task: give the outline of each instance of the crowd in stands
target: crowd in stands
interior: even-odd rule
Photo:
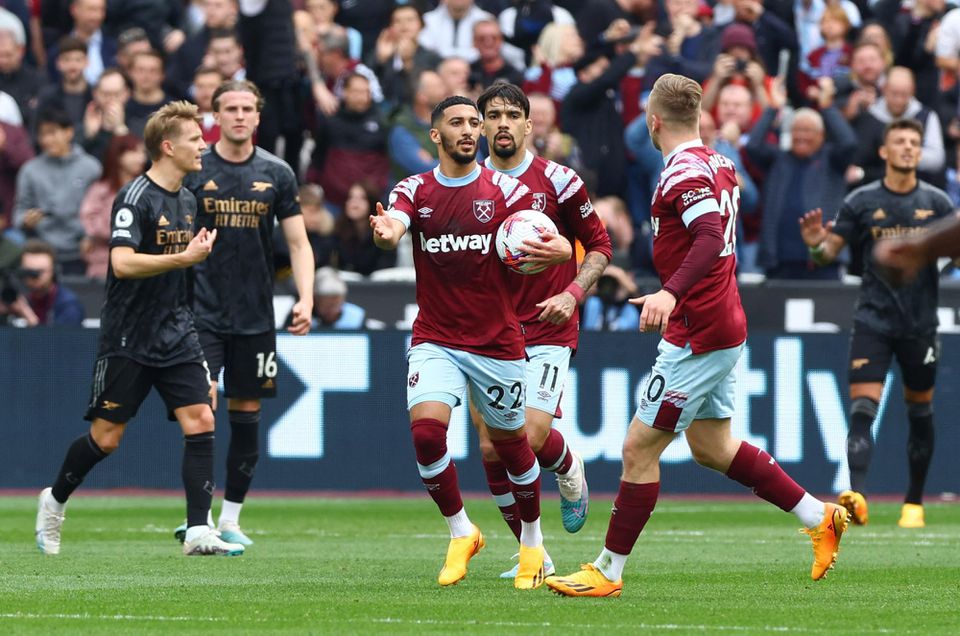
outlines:
[[[367,276],[380,269],[410,266],[409,246],[393,254],[374,248],[366,217],[400,177],[434,168],[438,153],[428,134],[430,110],[450,93],[474,97],[497,80],[517,83],[530,95],[533,130],[527,141],[529,150],[580,171],[614,243],[614,266],[585,315],[605,329],[630,325],[635,316],[610,313],[638,277],[652,274],[649,204],[663,163],[650,143],[643,114],[646,96],[656,77],[667,72],[686,74],[703,84],[702,139],[735,163],[741,179],[737,235],[740,272],[792,279],[838,279],[844,266],[815,269],[799,234],[796,221],[810,208],[821,207],[831,217],[848,191],[883,175],[877,151],[885,124],[900,118],[916,119],[925,127],[920,176],[960,201],[957,159],[960,137],[960,9],[944,0],[308,0],[5,0],[0,9],[0,251],[17,279],[47,257],[57,272],[49,284],[56,290],[60,276],[106,277],[111,201],[120,186],[144,169],[143,129],[148,116],[161,105],[180,98],[199,105],[208,144],[220,137],[210,106],[213,90],[225,79],[253,79],[267,98],[256,143],[291,162],[301,182],[301,202],[317,266]],[[49,324],[62,314],[29,287],[33,319]],[[290,261],[278,240],[278,271]]]

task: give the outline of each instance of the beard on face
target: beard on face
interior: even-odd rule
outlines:
[[[458,138],[457,142],[452,142],[445,137],[441,136],[442,146],[446,154],[447,154],[456,162],[462,165],[466,165],[470,163],[475,159],[477,151],[477,145],[475,142],[472,152],[468,153],[464,153],[458,150],[456,143],[460,141]]]
[[[518,142],[511,137],[511,145],[505,147],[499,146],[496,142],[496,136],[493,144],[490,144],[494,154],[503,159],[512,158],[518,151]]]

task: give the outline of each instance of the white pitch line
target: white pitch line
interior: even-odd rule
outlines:
[[[15,613],[0,613],[0,619],[58,619],[93,620],[140,621],[175,622],[221,622],[227,620],[223,618],[207,617],[173,616],[139,615],[128,615],[124,614],[108,615],[76,614],[56,613],[48,614],[17,612]]]

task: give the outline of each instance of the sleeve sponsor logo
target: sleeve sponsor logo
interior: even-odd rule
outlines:
[[[592,204],[593,203],[589,200],[582,204],[579,209],[581,218],[585,218],[591,214],[594,210]]]
[[[682,194],[682,205],[685,207],[709,197],[713,195],[711,188],[707,187],[702,187],[687,191]]]
[[[122,229],[116,229],[112,234],[112,238],[132,238],[131,234],[128,230]]]
[[[115,217],[115,226],[118,228],[128,228],[133,224],[134,218],[132,210],[124,207],[118,210]]]

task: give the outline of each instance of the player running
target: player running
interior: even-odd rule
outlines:
[[[527,435],[541,468],[556,473],[561,497],[561,519],[567,532],[576,532],[582,528],[588,514],[589,496],[582,457],[568,446],[560,432],[552,428],[553,418],[559,415],[559,403],[571,357],[577,345],[579,326],[578,305],[603,272],[612,254],[610,239],[593,208],[583,181],[573,170],[537,156],[525,148],[525,139],[532,129],[529,100],[519,87],[508,83],[495,83],[478,97],[478,106],[483,116],[483,131],[491,152],[484,166],[516,178],[532,192],[534,209],[551,217],[566,242],[552,235],[543,234],[544,242],[526,242],[527,261],[537,262],[561,255],[565,243],[580,239],[586,253],[579,271],[573,259],[537,274],[508,276],[524,334],[527,361],[525,418]],[[506,469],[490,444],[485,425],[474,407],[470,410],[478,432],[488,485],[507,524],[519,540],[520,524],[516,502],[510,490]],[[548,558],[545,568],[548,575],[553,574],[553,565]],[[500,576],[513,579],[516,567]]]
[[[184,555],[242,555],[244,546],[223,541],[206,523],[214,482],[214,418],[209,398],[210,378],[188,303],[185,268],[203,262],[210,254],[218,232],[202,229],[195,233],[191,224],[197,208],[194,196],[181,185],[185,175],[200,169],[204,144],[197,107],[186,102],[173,102],[150,116],[144,131],[145,145],[153,164],[149,170],[120,189],[113,204],[110,261],[90,403],[84,419],[91,421],[90,431],[72,442],[53,487],[41,491],[35,531],[38,548],[46,554],[59,554],[65,503],[90,470],[118,447],[128,422],[132,419],[153,386],[183,430],[184,443],[182,472],[187,504]]]
[[[937,334],[938,274],[936,264],[927,264],[909,284],[895,285],[884,271],[873,263],[872,248],[892,238],[922,235],[936,220],[953,215],[953,206],[945,192],[919,180],[916,172],[922,145],[922,126],[914,120],[906,119],[888,124],[879,153],[886,163],[884,178],[856,189],[847,196],[834,222],[823,226],[821,209],[808,212],[800,222],[801,234],[816,264],[831,263],[848,243],[863,274],[851,337],[849,378],[851,403],[847,450],[851,489],[842,492],[838,501],[850,511],[854,524],[867,524],[868,508],[864,494],[873,445],[872,426],[876,417],[891,359],[895,357],[902,372],[909,429],[907,444],[909,482],[898,525],[905,528],[924,528],[923,491],[934,448],[934,432],[932,403],[939,350]]]
[[[521,521],[519,568],[513,583],[517,589],[534,589],[544,580],[544,554],[540,520],[540,468],[524,431],[524,340],[506,277],[511,274],[498,258],[492,241],[499,225],[512,212],[531,208],[532,200],[527,187],[511,177],[480,167],[475,160],[481,127],[477,106],[465,97],[448,97],[433,109],[431,139],[438,147],[440,165],[432,171],[403,179],[392,191],[387,212],[380,203],[370,220],[375,242],[381,249],[394,249],[407,230],[412,233],[419,311],[408,356],[407,400],[419,472],[426,487],[448,523],[451,538],[445,563],[438,579],[441,586],[455,584],[466,576],[469,561],[485,544],[480,530],[469,520],[461,498],[455,466],[447,449],[447,430],[452,409],[460,403],[464,390],[469,387],[470,397],[488,425],[492,445],[506,467]],[[568,243],[566,252],[558,261],[569,259],[573,250]]]
[[[760,497],[797,516],[812,539],[814,555],[812,579],[822,579],[835,562],[840,539],[846,527],[848,512],[837,504],[820,502],[795,483],[767,453],[731,436],[730,419],[733,413],[735,370],[746,340],[746,321],[736,284],[734,240],[739,193],[733,162],[704,146],[698,135],[702,92],[695,80],[668,73],[657,80],[649,97],[646,118],[654,146],[664,154],[664,167],[653,199],[654,261],[664,287],[658,292],[630,301],[643,306],[640,322],[641,331],[663,333],[657,358],[628,431],[623,450],[623,475],[607,532],[605,546],[597,559],[569,576],[547,578],[548,587],[567,596],[620,596],[622,589],[622,573],[626,560],[655,506],[660,486],[659,456],[680,431],[684,431],[695,461],[751,488]]]
[[[249,546],[254,542],[240,529],[239,516],[259,459],[259,428],[262,398],[274,398],[277,390],[276,330],[272,298],[274,275],[273,240],[274,224],[277,219],[290,250],[293,275],[299,297],[288,332],[302,336],[309,332],[313,301],[314,261],[299,205],[298,182],[289,164],[252,143],[258,125],[264,102],[256,85],[248,81],[227,81],[219,86],[212,97],[214,116],[221,130],[221,137],[203,156],[203,169],[185,179],[185,184],[196,196],[199,209],[195,221],[196,228],[216,229],[220,238],[217,252],[194,269],[193,304],[201,344],[213,377],[212,395],[214,411],[217,405],[217,381],[223,369],[231,433],[226,464],[226,488],[217,527],[224,540]],[[174,532],[182,541],[183,525]]]

